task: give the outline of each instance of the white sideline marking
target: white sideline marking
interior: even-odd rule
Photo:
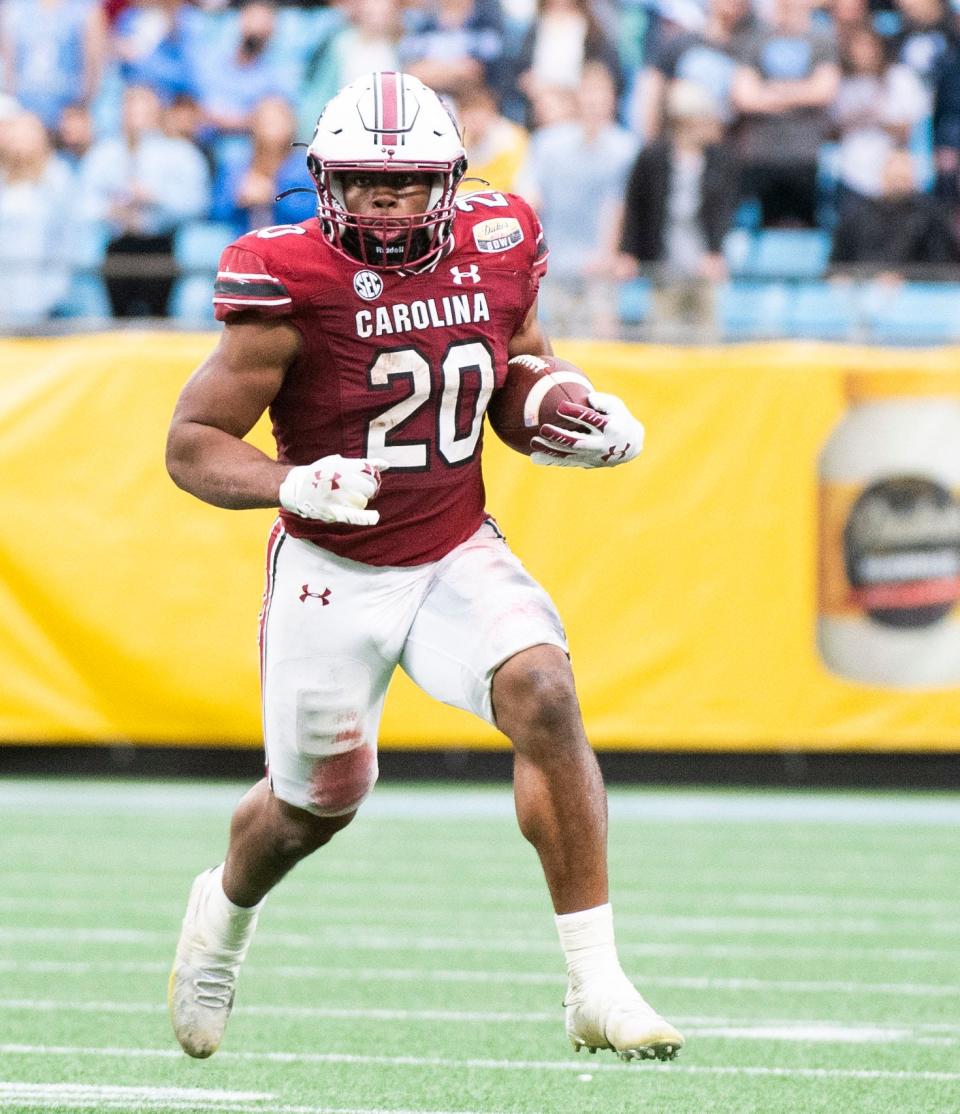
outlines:
[[[273,965],[257,963],[254,959],[244,968],[249,975],[274,978],[311,979],[341,982],[362,981],[420,982],[426,980],[449,983],[560,986],[564,980],[561,973],[518,972],[498,970],[485,970],[410,968],[350,968],[309,965]],[[763,992],[774,990],[797,992],[942,998],[960,998],[960,985],[892,982],[884,983],[866,983],[836,980],[776,980],[753,978],[698,976],[660,976],[644,974],[637,979],[644,986],[687,989],[752,991]],[[0,960],[0,972],[58,973],[79,976],[104,972],[115,973],[168,973],[169,962],[136,961],[124,962],[41,960]]]
[[[399,1056],[382,1056],[338,1053],[236,1052],[222,1050],[217,1053],[218,1060],[236,1060],[250,1062],[296,1063],[335,1063],[406,1067],[435,1067],[447,1070],[535,1070],[580,1073],[585,1061],[541,1061]],[[660,1064],[646,1064],[639,1068],[624,1064],[599,1061],[590,1056],[590,1071],[660,1071],[684,1074],[762,1076],[907,1081],[921,1080],[954,1083],[960,1083],[960,1072],[863,1069],[802,1068],[797,1067]],[[28,1055],[33,1054],[50,1056],[59,1055],[85,1057],[182,1059],[184,1054],[176,1049],[1,1044],[0,1054]],[[383,1114],[411,1114],[403,1111],[384,1111]]]
[[[960,1027],[945,1024],[915,1025],[899,1022],[876,1025],[864,1022],[765,1019],[752,1025],[741,1018],[678,1016],[673,1019],[685,1028],[688,1035],[719,1039],[792,1041],[798,1043],[823,1042],[858,1044],[869,1043],[891,1043],[912,1039],[916,1032],[942,1033],[960,1032]],[[481,1011],[429,1009],[318,1007],[254,1004],[242,1007],[248,1016],[413,1022],[530,1024],[535,1023],[559,1024],[559,1011]],[[36,1013],[104,1013],[114,1015],[165,1014],[168,1008],[162,1003],[33,999],[0,999],[0,1009]],[[952,1045],[960,1042],[957,1037],[937,1036],[938,1040]]]
[[[556,955],[556,941],[528,939],[520,936],[500,938],[455,936],[449,937],[369,933],[359,929],[344,940],[342,929],[325,931],[321,925],[313,934],[263,931],[256,936],[259,945],[276,945],[290,950],[305,949],[315,952],[319,946],[347,948],[351,950],[431,952],[444,951],[485,951]],[[817,959],[846,956],[899,962],[903,961],[956,962],[956,949],[888,947],[875,945],[829,947],[800,945],[771,945],[656,942],[639,944],[622,943],[617,947],[621,955],[648,956],[674,956],[693,955],[710,958],[746,957],[751,958]],[[89,943],[169,945],[172,938],[168,932],[129,929],[34,927],[0,925],[0,941],[31,943],[42,941]],[[953,930],[960,932],[960,924]]]

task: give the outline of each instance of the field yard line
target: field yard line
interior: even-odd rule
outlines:
[[[296,1104],[276,1103],[276,1094],[264,1092],[239,1092],[194,1088],[75,1084],[71,1083],[0,1082],[0,1107],[43,1107],[65,1105],[97,1109],[136,1109],[162,1105],[164,1109],[191,1110],[215,1110],[235,1113],[255,1111],[271,1114],[481,1114],[473,1111],[413,1111],[388,1108],[311,1106]]]
[[[521,985],[552,985],[562,982],[562,973],[517,972],[504,970],[472,970],[417,968],[351,968],[308,965],[272,965],[259,963],[253,960],[244,968],[250,974],[280,978],[349,981],[374,981],[417,982],[428,979],[440,982]],[[645,975],[641,977],[644,985],[682,989],[757,991],[781,990],[794,992],[890,995],[911,997],[960,998],[960,986],[945,984],[890,982],[886,983],[865,983],[837,980],[775,980],[744,977],[682,976]],[[162,961],[135,961],[127,962],[43,960],[31,961],[0,959],[0,972],[58,973],[80,975],[98,973],[168,973],[170,963]]]
[[[433,1009],[347,1008],[303,1006],[286,1006],[262,1004],[243,1007],[246,1014],[263,1016],[398,1021],[491,1022],[515,1023],[556,1022],[561,1016],[560,1011],[515,1012],[503,1011],[464,1011]],[[168,1007],[164,1002],[91,1001],[0,998],[0,1010],[16,1010],[30,1012],[140,1014],[166,1014]]]
[[[150,1100],[169,1099],[221,1101],[264,1101],[276,1098],[273,1093],[257,1091],[230,1091],[218,1089],[116,1085],[104,1084],[12,1082],[0,1081],[0,1095],[33,1094],[37,1093],[110,1098],[141,1098]]]
[[[313,934],[281,933],[264,930],[257,934],[258,945],[276,945],[291,950],[301,948],[316,952],[318,945],[347,947],[352,950],[433,952],[442,951],[486,951],[556,955],[558,946],[552,940],[532,941],[518,936],[510,938],[413,936],[354,933],[346,940],[337,932],[325,933],[321,927]],[[619,943],[620,955],[651,956],[695,955],[702,958],[781,958],[788,959],[846,957],[894,961],[955,962],[956,949],[890,947],[869,945],[839,947],[700,943]],[[0,941],[31,943],[39,941],[169,945],[174,938],[170,933],[152,930],[0,925]]]
[[[835,1079],[847,1078],[867,1080],[960,1082],[960,1072],[868,1069],[844,1069],[762,1066],[647,1064],[638,1067],[583,1057],[566,1061],[545,1060],[541,1061],[372,1055],[338,1053],[234,1052],[221,1050],[217,1054],[218,1060],[282,1063],[334,1063],[408,1067],[435,1067],[447,1070],[500,1070],[580,1072],[588,1069],[591,1073],[613,1071],[660,1071],[683,1074],[766,1076]],[[85,1057],[181,1059],[184,1054],[176,1049],[0,1044],[0,1054],[21,1055],[63,1055]],[[404,1114],[394,1111],[389,1114]]]
[[[820,917],[799,917],[793,912],[755,916],[720,914],[678,914],[624,913],[617,911],[617,924],[638,932],[704,934],[714,936],[766,934],[771,935],[803,934],[811,936],[828,932],[860,936],[902,935],[905,931],[902,919],[867,917],[840,917],[826,912]],[[318,931],[342,933],[345,928],[367,932],[389,932],[396,928],[409,931],[434,910],[449,922],[456,920],[442,902],[421,901],[415,908],[397,911],[384,910],[375,915],[365,912],[359,914],[355,907],[332,912],[325,910]],[[55,910],[59,916],[67,910],[79,912],[98,911],[104,907],[102,898],[0,897],[0,910]],[[932,937],[960,937],[960,921],[956,918],[918,920],[914,917],[909,925],[911,934]],[[282,929],[289,924],[316,925],[316,914],[311,911],[271,910],[270,923]],[[146,902],[123,904],[122,909],[126,916],[134,913],[160,915],[165,911],[163,906]],[[531,910],[523,918],[524,923],[535,926],[544,924],[544,916]],[[167,911],[179,915],[182,903],[169,903]],[[511,911],[514,922],[520,919]]]
[[[875,924],[878,919],[892,921],[909,914],[914,923],[919,915],[941,915],[944,919],[923,922],[923,928],[938,932],[954,932],[960,910],[960,901],[883,899],[870,900],[839,896],[771,895],[728,895],[691,891],[688,899],[700,909],[717,908],[720,917],[742,920],[738,909],[777,910],[781,916],[761,916],[763,922],[782,920],[798,911],[821,916],[825,927],[837,928],[852,920],[850,914],[860,908]],[[323,924],[356,923],[358,909],[365,907],[359,898],[367,896],[378,913],[382,910],[385,896],[409,898],[416,908],[386,913],[375,919],[389,925],[435,910],[448,920],[453,919],[450,909],[451,889],[443,888],[442,900],[430,901],[439,891],[435,880],[416,883],[324,881],[312,896],[325,902]],[[81,895],[66,895],[59,890],[55,899],[37,889],[38,876],[32,876],[31,894],[6,893],[0,897],[0,910],[48,910],[55,905],[56,912],[102,910],[105,897],[94,890]],[[515,921],[542,923],[543,916],[538,894],[535,901],[528,886],[514,888],[513,904],[507,901],[506,887],[466,887],[462,890],[472,904],[482,904],[485,898],[495,897],[503,901],[503,913]],[[617,901],[617,924],[639,926],[665,919],[677,919],[678,915],[654,914],[633,906],[639,905],[637,890],[630,890],[630,902]],[[315,921],[316,912],[307,899],[294,908],[288,888],[270,909],[273,922]],[[179,897],[163,901],[123,901],[122,908],[125,914],[181,913],[182,902]],[[329,902],[340,893],[350,894],[349,908],[339,915],[331,915]],[[666,895],[666,891],[648,891],[647,906],[660,903]],[[55,887],[49,876],[41,875],[44,890]],[[671,902],[682,896],[672,890],[668,895]],[[364,924],[374,923],[374,919],[364,912]],[[847,920],[838,920],[837,913],[843,913]]]
[[[825,1042],[857,1044],[868,1043],[891,1043],[912,1039],[915,1031],[929,1031],[940,1035],[957,1027],[889,1022],[879,1025],[867,1022],[806,1020],[756,1019],[750,1022],[743,1018],[732,1019],[709,1017],[675,1017],[676,1023],[684,1025],[688,1035],[723,1039],[780,1040],[800,1043]],[[243,1007],[248,1016],[413,1022],[533,1024],[538,1023],[559,1024],[560,1011],[465,1011],[437,1009],[352,1008],[255,1004]],[[0,1009],[35,1013],[50,1012],[66,1014],[76,1013],[143,1014],[151,1015],[166,1013],[167,1007],[162,1003],[33,999],[0,999]],[[944,1036],[939,1039],[949,1044],[960,1043],[958,1039]]]

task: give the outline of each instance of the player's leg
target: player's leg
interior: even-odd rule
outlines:
[[[538,853],[556,914],[565,914],[602,905],[608,901],[606,854],[607,824],[606,796],[600,769],[583,727],[568,656],[555,645],[536,645],[518,652],[499,667],[493,677],[491,695],[495,724],[512,742],[514,749],[514,794],[519,828]]]
[[[469,710],[497,725],[514,745],[516,807],[520,826],[540,857],[557,914],[556,921],[568,968],[567,1032],[575,1047],[610,1047],[623,1057],[673,1057],[684,1039],[644,1001],[622,971],[615,948],[611,909],[607,899],[606,836],[606,798],[600,771],[584,732],[560,621],[550,600],[491,528],[487,527],[440,563],[433,584],[410,631],[400,664],[423,689],[445,702]]]
[[[296,863],[327,842],[355,816],[355,810],[336,817],[319,817],[278,800],[265,778],[244,795],[233,816],[226,863],[203,872],[194,880],[182,926],[169,985],[170,1012],[175,1032],[182,1047],[190,1055],[202,1059],[213,1054],[221,1042],[232,1006],[237,978],[255,932],[259,914],[268,892]]]
[[[538,853],[555,908],[556,922],[568,968],[567,1033],[576,1049],[610,1047],[624,1058],[672,1058],[683,1044],[682,1036],[650,1007],[623,972],[615,947],[612,912],[607,893],[606,796],[599,767],[585,734],[568,657],[555,646],[539,645],[518,652],[499,667],[492,680],[492,703],[497,726],[510,738],[514,748],[514,790],[520,829]]]
[[[191,891],[170,983],[169,999],[174,1030],[185,1051],[196,1057],[210,1056],[220,1044],[231,1009],[238,974],[249,947],[266,893],[299,861],[326,843],[351,820],[377,778],[376,737],[386,688],[418,598],[415,584],[395,584],[398,575],[343,561],[277,530],[271,540],[261,630],[264,729],[269,775],[245,795],[234,813],[225,863],[198,876]]]

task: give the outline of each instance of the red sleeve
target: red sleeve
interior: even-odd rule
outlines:
[[[531,208],[530,213],[533,226],[534,242],[533,271],[538,281],[543,279],[547,272],[547,264],[549,256],[549,250],[541,223],[536,213]]]
[[[251,250],[231,244],[222,253],[214,286],[213,300],[216,320],[227,321],[240,312],[272,317],[286,317],[292,313],[293,299],[283,279],[271,273],[271,269],[263,259]]]

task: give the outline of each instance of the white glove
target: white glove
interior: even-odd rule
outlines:
[[[389,467],[389,462],[380,458],[347,458],[337,454],[324,457],[310,464],[292,468],[279,486],[279,502],[284,509],[301,517],[326,522],[360,526],[377,524],[380,516],[378,511],[366,509],[368,501],[378,494],[381,482],[380,472]]]
[[[545,423],[531,442],[540,448],[530,456],[537,465],[590,468],[615,466],[633,459],[643,449],[644,427],[630,412],[624,402],[616,396],[593,391],[587,397],[590,407],[571,402],[561,402],[556,411],[581,429],[576,431]]]

